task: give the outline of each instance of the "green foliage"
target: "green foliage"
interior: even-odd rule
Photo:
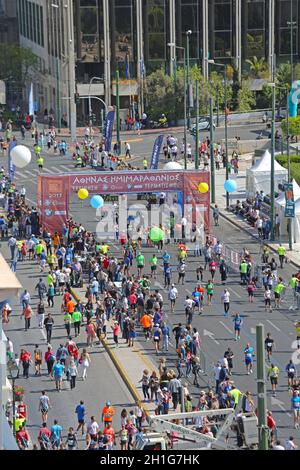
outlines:
[[[289,135],[295,136],[299,136],[300,134],[300,116],[295,116],[297,117],[290,117],[289,120]],[[287,135],[287,121],[285,118],[281,123],[281,128],[284,134]]]
[[[241,88],[238,90],[237,97],[238,106],[237,109],[240,112],[247,112],[254,108],[256,104],[255,93],[249,89],[249,82],[245,81],[243,81]]]
[[[299,166],[300,160],[300,155],[292,155],[290,156],[291,166],[291,177],[295,179],[300,186],[300,164]],[[275,157],[279,164],[280,164],[286,168],[288,167],[288,160],[286,155],[282,156]]]
[[[264,78],[266,74],[268,71],[268,65],[265,59],[263,58],[257,58],[257,56],[253,56],[252,60],[248,59],[245,62],[249,65],[250,71],[250,76],[253,78]]]
[[[26,81],[30,69],[36,69],[38,61],[37,57],[32,53],[30,49],[24,48],[16,44],[6,44],[0,44],[0,80],[7,80],[12,79],[23,83]]]

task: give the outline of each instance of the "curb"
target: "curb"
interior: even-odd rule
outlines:
[[[236,227],[250,235],[253,238],[258,241],[258,238],[245,228],[240,226],[237,222],[234,221],[225,214],[224,213],[220,211],[220,214],[223,218]],[[275,253],[277,254],[277,253],[276,249],[269,244],[268,243],[264,243],[267,247]],[[297,269],[300,269],[300,264],[298,264],[290,258],[290,264],[294,265]],[[211,207],[212,208],[213,208],[212,204]]]
[[[110,358],[115,366],[121,377],[135,401],[141,401],[141,399],[138,395],[131,381],[127,375],[127,374],[120,363],[118,359],[108,344],[105,340],[101,339],[101,342],[105,350],[108,354]],[[77,302],[82,300],[80,298],[75,291],[71,288],[70,290],[71,294]],[[150,418],[150,414],[147,408],[142,404],[142,407],[145,414],[148,422],[149,422]]]

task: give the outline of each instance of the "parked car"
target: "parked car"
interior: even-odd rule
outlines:
[[[209,131],[210,129],[210,118],[206,117],[201,117],[200,119],[199,117],[198,125],[199,131]],[[194,136],[196,133],[196,122],[190,130],[190,134]],[[214,122],[213,124],[214,130],[216,126]]]

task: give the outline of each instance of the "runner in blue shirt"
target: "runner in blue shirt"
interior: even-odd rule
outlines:
[[[84,401],[81,400],[79,405],[76,406],[75,412],[77,415],[78,422],[77,433],[80,429],[81,427],[82,431],[82,436],[85,432],[85,410]]]
[[[195,308],[197,308],[199,313],[200,314],[203,310],[201,300],[201,293],[195,289],[196,290],[192,293],[192,297],[195,302]]]
[[[300,409],[300,391],[298,390],[294,390],[291,400],[292,409],[294,414],[294,425],[295,429],[298,429],[299,427]]]
[[[246,370],[248,375],[251,373],[253,373],[252,367],[253,361],[253,357],[255,356],[253,348],[250,345],[250,343],[247,343],[245,350],[244,348],[245,360]]]
[[[240,333],[241,327],[243,323],[243,321],[239,313],[236,313],[233,320],[234,324],[235,336],[235,341],[240,340]]]
[[[58,361],[55,365],[53,369],[54,378],[55,380],[56,388],[60,393],[61,389],[62,381],[62,377],[64,370],[64,365],[60,362],[62,361]]]
[[[61,442],[62,431],[62,427],[59,425],[57,420],[54,420],[54,424],[51,428],[51,441],[53,450],[55,450],[59,449]]]

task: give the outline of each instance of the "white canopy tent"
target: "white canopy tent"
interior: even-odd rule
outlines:
[[[271,153],[267,150],[264,154],[261,159],[256,162],[250,169],[247,169],[246,187],[247,197],[253,197],[257,191],[263,190],[266,194],[270,194],[271,158]],[[277,188],[279,183],[287,182],[288,178],[288,171],[283,167],[275,160],[274,164],[275,172],[275,192]]]
[[[295,204],[295,216],[292,222],[293,243],[300,241],[300,188],[297,182],[293,179],[293,189]],[[287,231],[288,220],[285,216],[285,205],[286,203],[285,198],[285,194],[283,191],[276,200],[276,212],[280,218],[280,236],[287,236],[288,232]]]

